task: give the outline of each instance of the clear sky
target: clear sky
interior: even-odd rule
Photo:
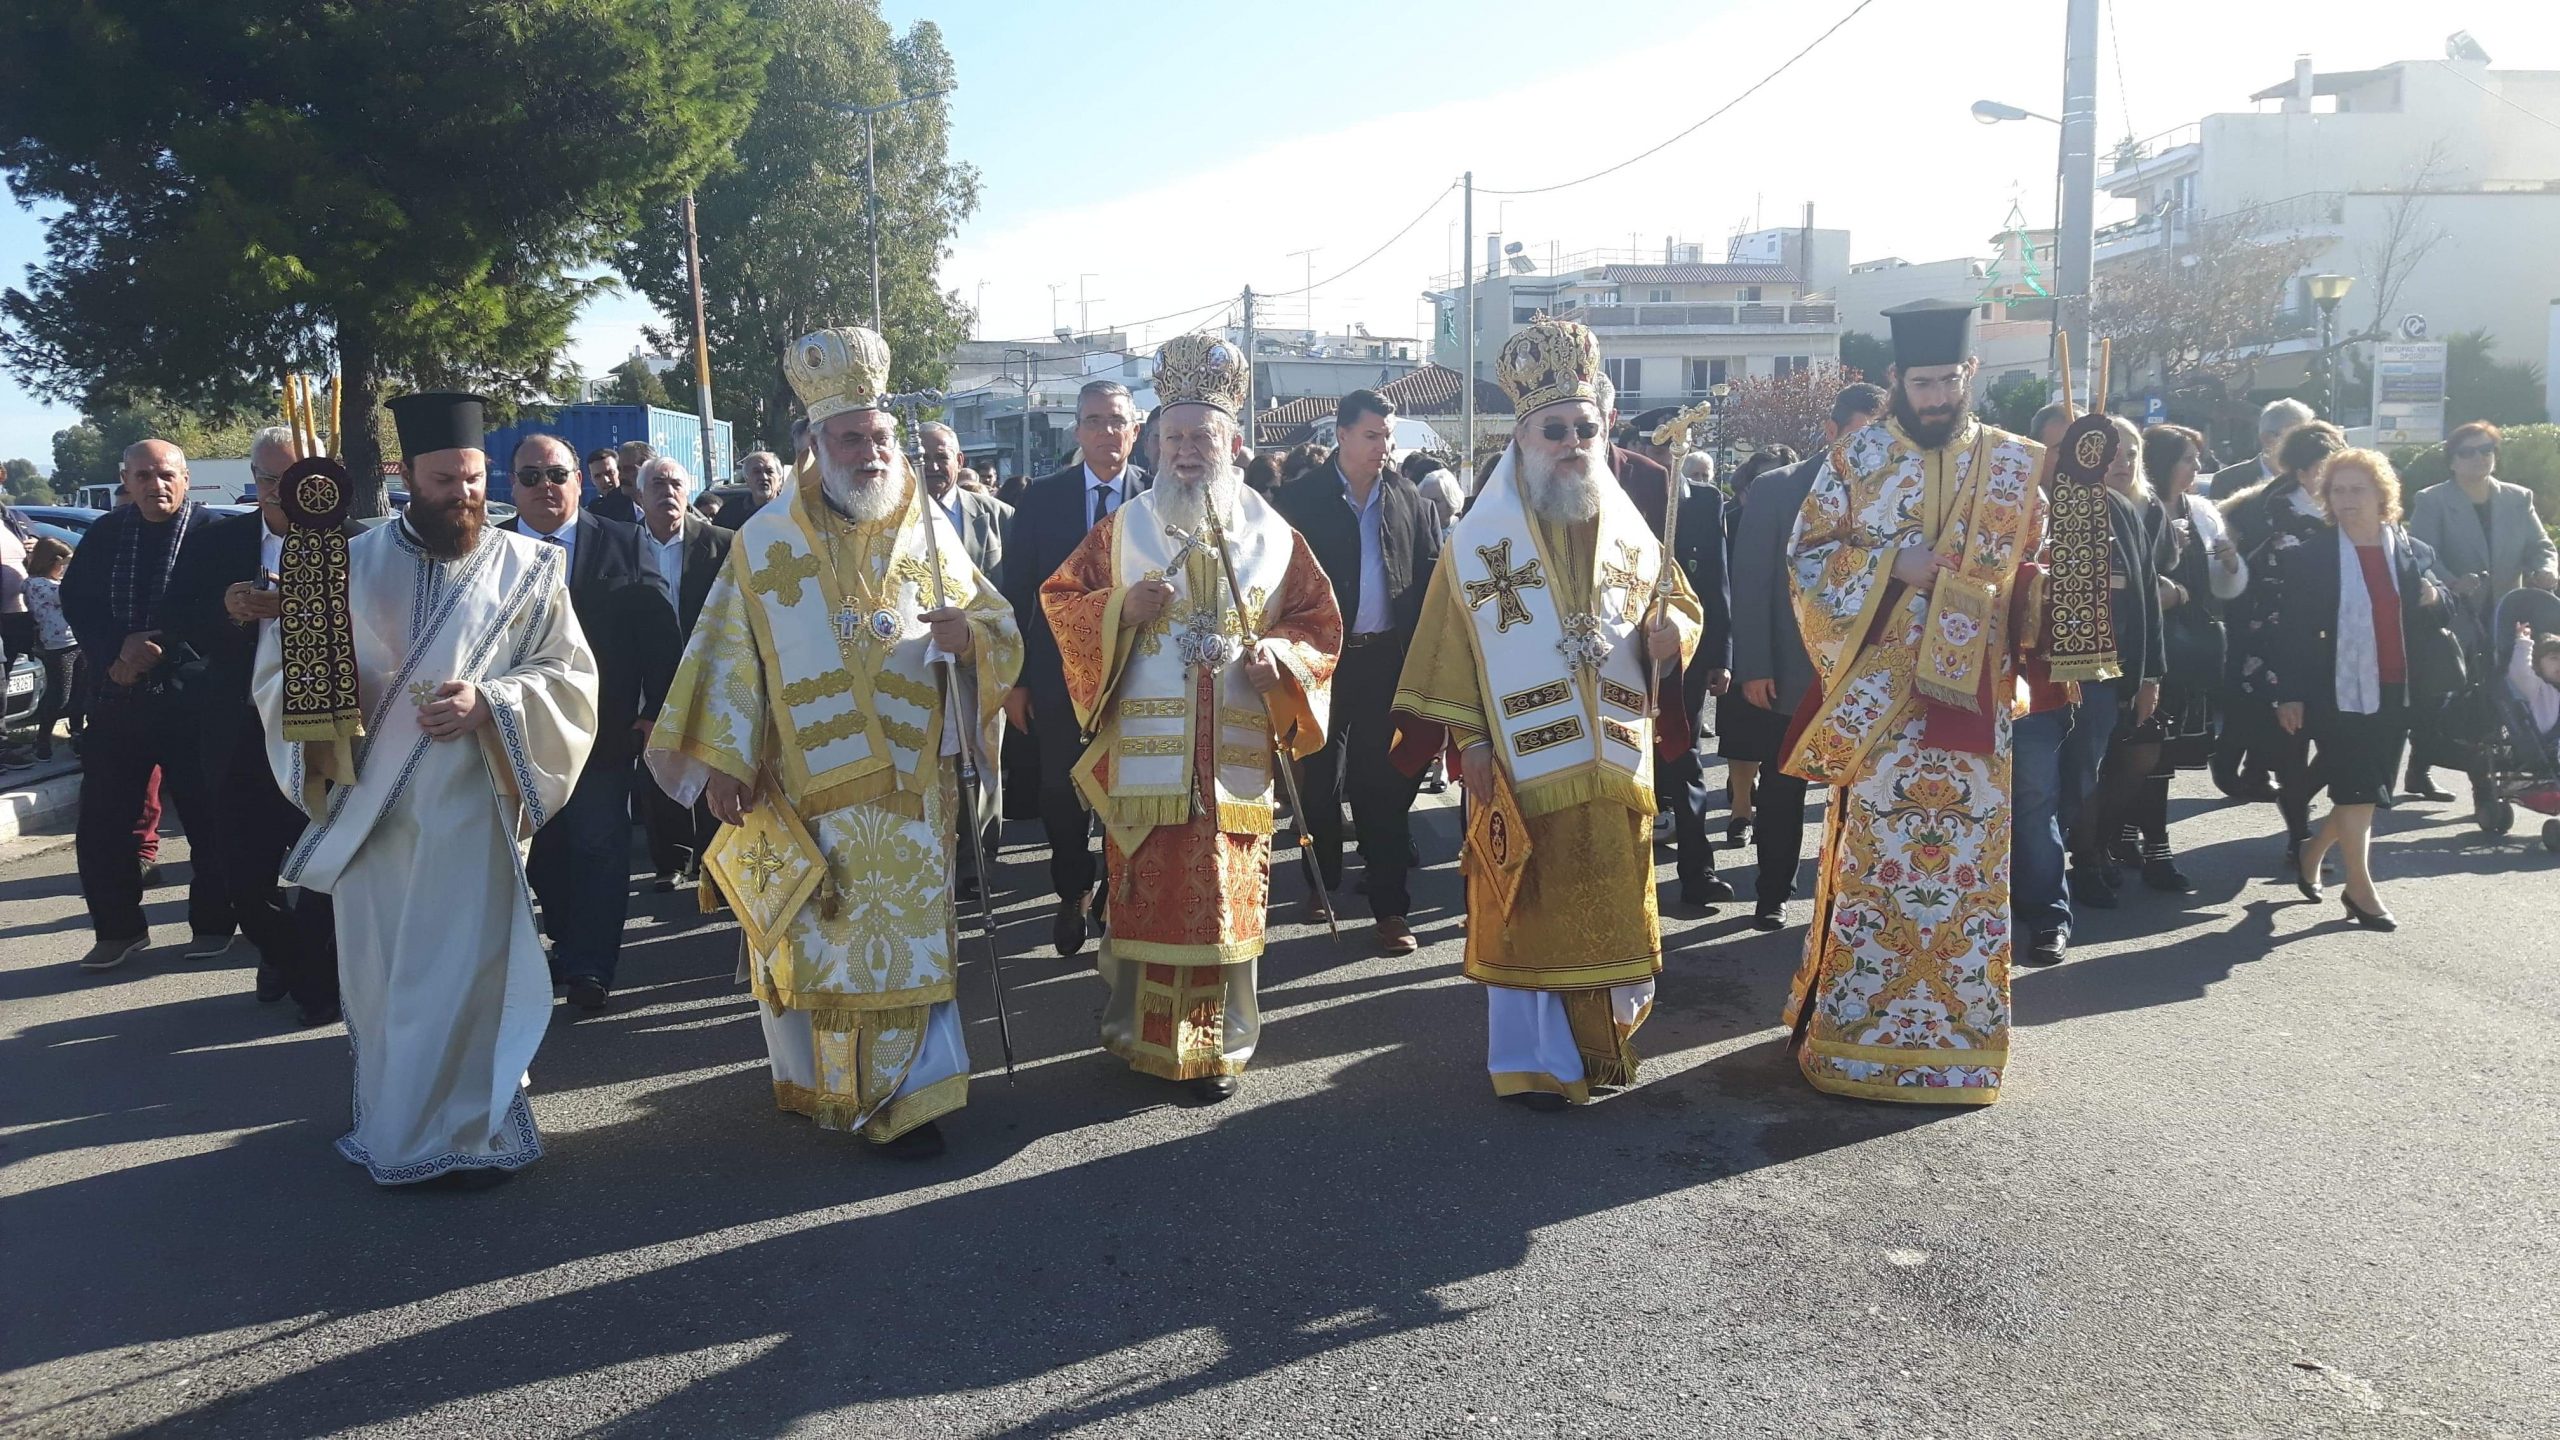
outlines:
[[[1414,334],[1426,285],[1456,265],[1459,172],[1472,169],[1482,191],[1548,186],[1626,159],[1706,116],[1853,9],[1858,0],[1620,0],[1564,6],[1505,0],[1291,0],[1287,4],[1087,3],[1083,0],[885,0],[892,24],[935,19],[958,65],[952,149],[982,173],[982,205],[957,238],[943,283],[983,311],[982,336],[1037,336],[1076,323],[1080,280],[1095,328],[1191,309],[1141,339],[1188,329],[1248,284],[1270,294],[1321,281],[1313,299],[1276,294],[1267,323],[1366,324],[1374,334]],[[1543,252],[1703,241],[1714,255],[1736,230],[1794,223],[1809,200],[1819,225],[1851,229],[1853,259],[1983,255],[2014,201],[2039,226],[2052,216],[2055,128],[2036,122],[1978,126],[1967,108],[1986,97],[2049,113],[2060,109],[2062,0],[1875,0],[1787,74],[1695,134],[1608,178],[1545,195],[1478,198],[1475,222]],[[2443,7],[2382,0],[2106,0],[2099,71],[2100,148],[2232,109],[2289,74],[2298,50],[2330,70],[2441,56],[2447,33],[2468,28],[2504,68],[2560,69],[2560,8],[2537,0],[2459,0]],[[50,433],[76,417],[0,377],[0,453],[50,465]],[[593,304],[576,329],[577,360],[592,374],[615,364],[637,341],[648,307],[627,297]],[[41,229],[25,211],[0,206],[0,276],[12,282],[41,252]],[[1405,238],[1352,269],[1410,221]]]

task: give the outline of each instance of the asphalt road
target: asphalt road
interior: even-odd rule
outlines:
[[[252,1002],[248,958],[186,966],[179,890],[154,893],[165,946],[102,978],[73,969],[87,932],[66,847],[0,863],[0,1430],[13,1435],[560,1435],[2549,1436],[2560,1432],[2560,1074],[2544,1049],[2560,1031],[2560,862],[2521,841],[2479,842],[2446,806],[2387,816],[2379,852],[2400,934],[2367,935],[2274,882],[2273,812],[2182,793],[2177,835],[2204,893],[2086,917],[2071,964],[2017,977],[2014,1069],[1997,1107],[1958,1112],[1837,1100],[1811,1092],[1784,1059],[1777,1016],[1803,931],[1757,935],[1739,910],[1666,916],[1671,952],[1639,1086],[1585,1110],[1542,1116],[1495,1103],[1483,1074],[1483,1002],[1459,979],[1453,815],[1430,817],[1415,958],[1385,963],[1287,923],[1263,964],[1265,1042],[1238,1101],[1198,1110],[1095,1049],[1099,981],[1047,952],[1038,850],[1004,857],[1019,1080],[1001,1077],[983,976],[963,974],[979,1077],[942,1160],[903,1166],[773,1109],[750,1005],[731,984],[733,934],[677,896],[638,895],[615,1010],[555,1023],[533,1073],[549,1156],[510,1185],[481,1194],[381,1192],[328,1148],[349,1115],[346,1043]]]

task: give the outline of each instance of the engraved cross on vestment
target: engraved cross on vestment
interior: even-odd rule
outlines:
[[[1641,604],[1639,593],[1644,581],[1639,566],[1642,558],[1641,551],[1634,544],[1621,541],[1616,546],[1621,558],[1618,563],[1602,562],[1599,574],[1600,588],[1618,587],[1626,591],[1624,605],[1629,621],[1635,619]]]
[[[1504,633],[1514,625],[1530,622],[1531,616],[1518,592],[1525,589],[1547,587],[1541,561],[1532,558],[1515,570],[1510,565],[1511,541],[1507,538],[1491,544],[1477,547],[1476,552],[1489,571],[1485,579],[1463,582],[1470,611],[1479,610],[1486,601],[1498,600],[1497,633]]]

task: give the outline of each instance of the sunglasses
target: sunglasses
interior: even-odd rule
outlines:
[[[1586,442],[1599,434],[1599,426],[1595,422],[1583,421],[1574,422],[1550,421],[1542,426],[1541,433],[1548,442],[1561,442],[1570,434]]]
[[[564,486],[571,480],[573,473],[569,468],[557,465],[520,467],[514,473],[515,483],[519,485],[543,485]]]
[[[2460,447],[2453,452],[2456,457],[2465,459],[2497,455],[2498,447],[2492,444],[2479,444]]]

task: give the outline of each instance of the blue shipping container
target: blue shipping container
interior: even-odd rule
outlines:
[[[731,422],[718,420],[714,425],[712,474],[702,475],[700,418],[695,414],[654,406],[579,404],[560,407],[545,418],[527,420],[487,433],[483,446],[490,459],[490,498],[512,503],[512,473],[510,462],[516,446],[530,434],[560,435],[582,459],[596,449],[616,447],[631,440],[646,440],[658,454],[675,456],[705,486],[725,484],[735,472]],[[591,486],[585,494],[589,502],[597,498]]]

